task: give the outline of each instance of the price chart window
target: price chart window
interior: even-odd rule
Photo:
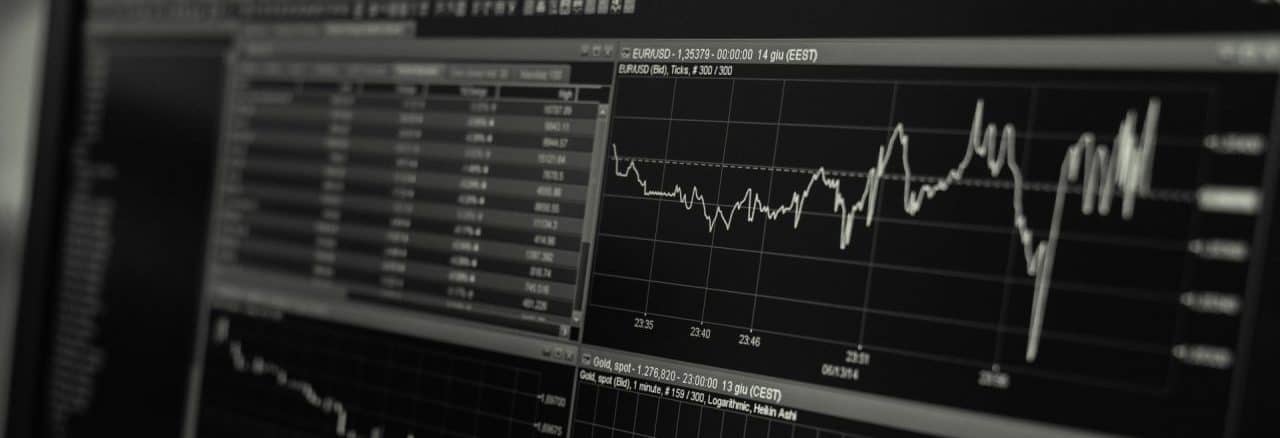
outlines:
[[[980,69],[902,69],[624,62],[620,64],[588,321],[587,343],[775,376],[960,406],[981,398],[990,411],[1125,433],[1150,433],[1152,426],[1209,431],[1221,428],[1230,386],[1232,353],[1263,177],[1263,156],[1257,148],[1224,150],[1218,142],[1258,142],[1269,121],[1271,77],[1105,72],[1057,72]],[[1185,416],[1175,414],[1178,406],[1214,406]]]
[[[359,330],[305,318],[253,318],[230,313],[214,313],[207,360],[200,433],[215,436],[269,435],[286,431],[337,436],[404,436],[408,434],[472,436],[530,436],[564,427],[571,368],[547,363],[478,353],[455,347],[367,330]]]

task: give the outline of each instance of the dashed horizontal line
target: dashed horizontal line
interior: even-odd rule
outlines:
[[[817,168],[810,168],[783,166],[767,166],[709,162],[689,160],[678,160],[628,156],[619,156],[618,158],[639,163],[703,167],[803,174],[812,174]],[[1152,189],[1150,193],[1139,195],[1142,199],[1156,201],[1193,204],[1196,200],[1195,193],[1189,190],[1165,189]],[[1011,190],[1015,187],[1012,182],[990,179],[971,179],[967,178],[952,183],[958,185],[1007,190]],[[1057,183],[1024,182],[1023,189],[1054,194],[1057,189]],[[869,172],[859,171],[825,169],[826,173],[839,177],[850,178],[866,178]],[[940,181],[942,177],[912,174],[912,179],[933,182]],[[890,180],[901,181],[906,177],[901,174],[886,173],[880,177]],[[1084,192],[1081,185],[1072,185],[1067,188],[1068,193],[1078,194]],[[1121,196],[1117,191],[1116,197]]]

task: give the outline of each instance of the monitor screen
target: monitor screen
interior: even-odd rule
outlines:
[[[1276,289],[1277,85],[1280,7],[1270,2],[1106,2],[924,1],[408,0],[92,0],[55,3],[17,341],[8,430],[11,436],[353,437],[916,437],[1263,436],[1274,430],[1264,399],[1274,389]]]

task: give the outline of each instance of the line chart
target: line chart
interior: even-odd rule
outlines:
[[[1024,178],[1016,157],[1017,128],[1011,124],[984,123],[984,100],[975,102],[971,127],[963,158],[942,178],[913,190],[909,153],[909,137],[903,122],[895,125],[886,144],[879,146],[876,164],[866,171],[866,184],[852,204],[842,191],[842,180],[821,167],[812,173],[805,188],[791,193],[789,202],[770,206],[754,188],[748,188],[727,210],[720,206],[710,206],[697,185],[686,189],[677,183],[669,190],[653,189],[633,160],[624,165],[616,144],[612,145],[613,176],[634,179],[644,196],[678,200],[687,211],[698,208],[706,220],[708,233],[718,226],[729,232],[737,212],[744,211],[746,222],[753,222],[759,213],[767,220],[777,220],[789,214],[793,228],[799,228],[806,203],[815,187],[827,189],[834,193],[831,211],[840,217],[838,245],[843,250],[851,244],[860,213],[863,227],[870,227],[875,219],[879,186],[897,150],[901,150],[903,209],[908,215],[916,215],[930,199],[964,179],[965,173],[976,158],[983,159],[991,176],[996,177],[1007,171],[1013,182],[1012,221],[1017,231],[1028,275],[1035,278],[1034,298],[1025,360],[1033,363],[1038,354],[1040,334],[1048,296],[1067,189],[1074,182],[1083,186],[1080,214],[1109,215],[1114,198],[1121,198],[1121,215],[1125,220],[1133,216],[1136,198],[1150,192],[1161,100],[1150,98],[1142,126],[1137,126],[1137,111],[1129,110],[1119,125],[1113,145],[1099,144],[1093,132],[1085,132],[1067,149],[1060,166],[1048,236],[1040,242],[1036,240],[1024,210],[1023,195]]]
[[[1252,236],[1251,195],[1236,198],[1233,193],[1259,193],[1260,172],[1214,173],[1219,164],[1256,162],[1257,156],[1223,156],[1212,146],[1223,131],[1265,132],[1269,119],[1240,116],[1240,108],[1268,109],[1271,102],[1234,89],[1236,82],[1197,75],[1148,76],[1118,72],[1009,71],[992,69],[795,68],[738,66],[733,78],[626,76],[618,78],[609,138],[600,151],[603,181],[584,331],[584,343],[823,385],[964,407],[978,399],[1010,415],[1081,424],[1120,425],[1115,432],[1144,435],[1143,424],[1164,424],[1159,409],[1133,414],[1132,405],[1176,403],[1188,374],[1203,375],[1202,364],[1188,364],[1190,344],[1231,345],[1231,319],[1211,315],[1180,296],[1208,297],[1243,289],[1240,257]],[[1199,251],[1206,241],[1219,242],[1219,251]],[[1036,403],[1051,394],[1053,407]]]
[[[220,312],[211,317],[209,342],[201,391],[200,434],[212,436],[330,436],[342,438],[412,438],[426,436],[468,437],[481,436],[536,436],[544,430],[566,427],[568,414],[563,407],[548,405],[544,401],[560,399],[571,391],[571,368],[400,336],[388,340],[388,334],[297,317],[284,321]]]
[[[240,341],[229,338],[229,320],[222,318],[215,322],[214,330],[214,344],[220,347],[225,345],[233,368],[236,372],[253,376],[265,376],[275,381],[276,385],[286,390],[294,392],[309,405],[332,417],[334,422],[333,432],[336,436],[350,438],[367,437],[376,438],[382,436],[381,427],[374,427],[368,433],[362,434],[355,430],[348,429],[347,421],[349,413],[342,401],[329,396],[321,396],[310,382],[292,377],[286,369],[268,359],[256,355],[250,356],[246,354]],[[410,433],[406,437],[411,438],[415,435]]]

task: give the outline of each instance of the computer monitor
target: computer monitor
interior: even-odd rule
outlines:
[[[1265,399],[1274,386],[1276,287],[1277,84],[1280,67],[1280,5],[1263,0],[1094,2],[953,1],[401,0],[90,0],[53,2],[10,402],[8,436],[357,437],[893,437],[1268,436],[1276,430]]]

